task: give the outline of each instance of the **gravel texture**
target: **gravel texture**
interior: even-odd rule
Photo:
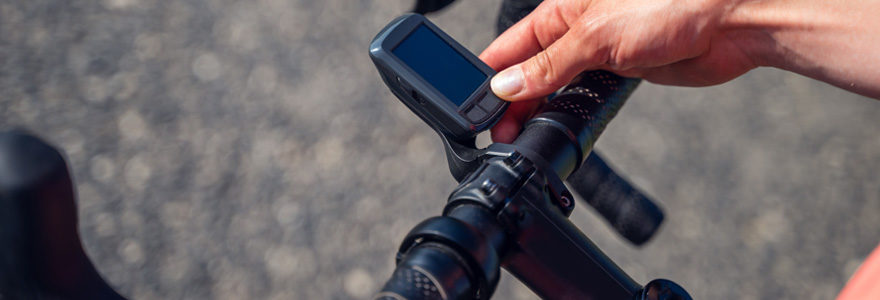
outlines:
[[[445,199],[455,185],[447,170],[438,138],[388,92],[366,55],[368,42],[384,24],[410,7],[411,1],[179,0],[157,1],[114,0],[96,1],[17,0],[0,2],[0,129],[24,126],[65,149],[79,192],[80,231],[86,249],[106,279],[121,293],[133,299],[329,299],[368,298],[392,272],[394,251],[407,231],[421,220],[440,213]],[[759,69],[727,84],[706,88],[677,88],[643,84],[596,145],[616,167],[664,204],[668,221],[655,239],[643,248],[634,248],[618,237],[583,204],[571,218],[630,275],[641,282],[660,277],[677,280],[699,299],[831,299],[880,239],[880,103],[806,78],[777,70]],[[431,19],[476,53],[491,42],[499,1],[461,1]],[[535,299],[535,295],[506,275],[495,296],[499,299]]]

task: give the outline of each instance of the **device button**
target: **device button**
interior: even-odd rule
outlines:
[[[494,97],[484,97],[480,102],[476,104],[485,111],[489,112],[493,112],[499,106],[500,102],[501,101]]]
[[[418,103],[424,106],[426,103],[425,99],[415,90],[411,90],[411,97]]]
[[[472,106],[466,113],[467,118],[471,121],[474,122],[478,122],[485,118],[486,117],[488,113],[484,111],[480,108],[477,106]]]

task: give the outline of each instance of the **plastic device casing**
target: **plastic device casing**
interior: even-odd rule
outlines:
[[[459,141],[470,139],[494,125],[505,111],[509,103],[499,99],[489,89],[490,79],[496,72],[478,58],[420,14],[408,14],[397,18],[387,25],[370,43],[370,56],[387,86],[402,102],[433,128],[450,139]],[[462,57],[487,76],[484,82],[465,100],[461,106],[457,106],[392,52],[395,48],[420,26],[424,25],[445,42]],[[468,112],[483,103],[498,103],[492,107],[479,106],[488,113],[474,121],[468,119]],[[496,101],[488,100],[489,96]]]

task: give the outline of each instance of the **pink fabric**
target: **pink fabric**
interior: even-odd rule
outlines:
[[[880,299],[880,246],[878,246],[862,264],[849,281],[838,296],[836,300],[847,300]]]

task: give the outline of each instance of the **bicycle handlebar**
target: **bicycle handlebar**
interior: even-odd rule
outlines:
[[[650,198],[619,175],[604,161],[600,155],[593,151],[588,156],[581,167],[567,178],[570,188],[579,195],[603,217],[612,228],[633,244],[639,246],[647,242],[661,226],[664,218],[664,212]]]
[[[622,106],[639,83],[639,79],[621,77],[606,71],[589,71],[581,74],[570,83],[562,92],[546,105],[543,111],[524,126],[535,126],[553,127],[558,135],[561,131],[569,138],[566,142],[561,138],[554,139],[525,137],[517,140],[514,144],[521,144],[542,154],[545,159],[554,159],[551,163],[558,176],[572,183],[573,188],[591,206],[620,234],[636,245],[642,245],[656,232],[663,220],[662,210],[643,194],[618,175],[599,157],[591,152],[593,144]],[[554,130],[549,129],[523,131],[523,135],[544,135]],[[580,170],[576,169],[585,163],[587,167]]]
[[[560,213],[535,217],[530,225],[504,224],[502,212],[489,211],[486,218],[456,215],[447,211],[446,216],[428,220],[408,234],[407,241],[424,231],[420,227],[437,219],[447,220],[464,219],[465,228],[460,235],[474,235],[462,239],[466,245],[477,239],[483,243],[472,247],[450,247],[461,243],[440,243],[446,247],[427,242],[411,247],[413,243],[405,241],[398,256],[398,265],[391,279],[376,296],[377,299],[480,299],[490,296],[493,288],[485,289],[485,280],[481,281],[479,263],[486,255],[462,248],[484,249],[506,259],[500,263],[528,284],[538,295],[591,296],[605,298],[632,298],[641,288],[602,253]],[[561,179],[568,177],[589,154],[593,144],[636,86],[640,80],[624,78],[605,71],[590,71],[582,74],[545,106],[541,113],[526,123],[523,131],[511,146],[517,151],[527,153],[535,168],[543,168],[542,172],[552,172]],[[522,159],[488,159],[479,169],[483,174],[469,176],[450,198],[450,206],[468,185],[478,184],[487,197],[493,193],[493,189],[508,189],[504,177],[518,169],[527,174],[530,169],[522,166]],[[558,257],[553,261],[547,261],[548,253],[562,253],[572,257]],[[548,237],[535,237],[552,228],[556,230]],[[564,245],[547,251],[534,251],[544,246],[551,247]],[[485,174],[492,168],[498,169],[494,177]],[[588,274],[587,278],[574,278],[573,274]],[[568,261],[586,256],[590,258],[583,261]],[[536,226],[531,230],[522,231],[523,226]],[[483,176],[496,182],[487,181],[473,176]],[[427,277],[428,282],[414,280]],[[540,245],[541,240],[553,245]],[[529,196],[540,196],[540,191]],[[539,213],[546,208],[536,208]],[[534,276],[544,276],[544,281]]]
[[[579,75],[559,94],[546,104],[542,111],[526,123],[523,131],[513,144],[522,146],[538,153],[548,162],[559,177],[565,180],[585,160],[596,140],[611,120],[617,113],[640,81],[639,79],[625,78],[606,71],[588,71]]]
[[[409,299],[464,299],[474,294],[471,278],[467,277],[466,265],[461,264],[462,258],[444,244],[430,242],[421,244],[409,251],[404,259],[399,263],[394,272],[380,293],[376,295],[373,299],[382,300]]]

